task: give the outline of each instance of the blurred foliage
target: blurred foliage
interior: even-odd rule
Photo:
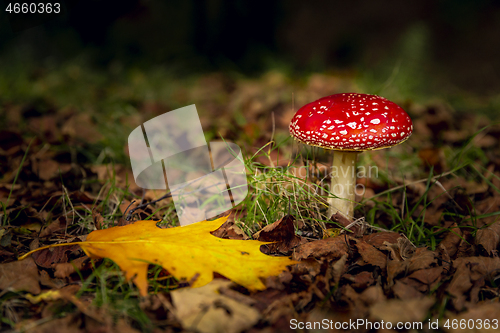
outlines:
[[[350,2],[319,0],[312,4],[298,0],[278,1],[219,0],[215,1],[199,0],[172,1],[150,0],[92,0],[88,1],[66,0],[64,14],[37,21],[28,16],[0,15],[0,46],[2,53],[14,52],[16,60],[31,55],[34,62],[42,64],[48,61],[57,64],[84,54],[92,65],[104,68],[117,61],[127,67],[132,64],[163,66],[184,72],[197,73],[205,71],[231,71],[254,75],[284,63],[296,74],[329,70],[366,71],[378,81],[391,79],[411,93],[426,86],[473,91],[484,96],[495,94],[499,87],[500,48],[497,42],[500,31],[500,3],[494,0],[420,1],[406,1],[388,0],[383,5],[368,1]],[[420,78],[421,71],[431,73],[431,77]]]

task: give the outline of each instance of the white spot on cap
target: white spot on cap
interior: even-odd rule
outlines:
[[[356,127],[356,122],[350,122],[352,123],[348,123],[347,126],[351,127],[353,129],[357,128]]]
[[[347,130],[344,130],[340,131],[340,134],[345,135],[347,134]]]
[[[339,124],[344,122],[339,120],[334,120],[336,124]]]
[[[378,119],[372,119],[370,122],[370,123],[375,124],[379,124],[380,122],[381,121],[377,118]]]

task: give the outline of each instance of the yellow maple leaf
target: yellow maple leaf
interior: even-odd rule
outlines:
[[[277,275],[296,262],[285,257],[271,257],[260,252],[260,246],[269,243],[252,240],[238,240],[222,239],[209,234],[226,222],[227,216],[213,221],[204,221],[181,227],[161,229],[156,226],[157,221],[140,221],[124,226],[94,231],[89,234],[85,242],[60,244],[55,244],[59,246],[73,244],[78,244],[90,258],[109,258],[115,262],[125,274],[127,280],[135,277],[133,281],[143,296],[147,295],[147,269],[149,264],[157,264],[168,270],[170,274],[179,279],[185,279],[194,287],[202,286],[210,282],[213,278],[213,273],[217,272],[250,290],[261,290],[266,288],[260,278]],[[18,259],[23,259],[35,251],[31,251]]]

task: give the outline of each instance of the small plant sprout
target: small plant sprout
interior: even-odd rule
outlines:
[[[388,148],[403,142],[409,138],[413,130],[412,121],[406,112],[396,104],[382,97],[374,95],[351,93],[343,93],[324,97],[306,105],[299,109],[292,119],[289,127],[291,135],[297,140],[311,146],[316,146],[326,149],[335,150],[331,173],[331,183],[330,192],[336,196],[328,199],[329,206],[328,218],[338,211],[349,218],[353,217],[355,198],[356,176],[356,161],[358,153],[368,150]]]

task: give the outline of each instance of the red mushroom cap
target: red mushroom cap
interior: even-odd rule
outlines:
[[[394,103],[382,97],[374,95],[351,93],[343,93],[324,97],[306,105],[299,109],[292,119],[289,127],[291,135],[296,139],[310,145],[329,149],[349,151],[360,151],[387,148],[405,141],[412,134],[413,128],[411,119],[403,109]]]

